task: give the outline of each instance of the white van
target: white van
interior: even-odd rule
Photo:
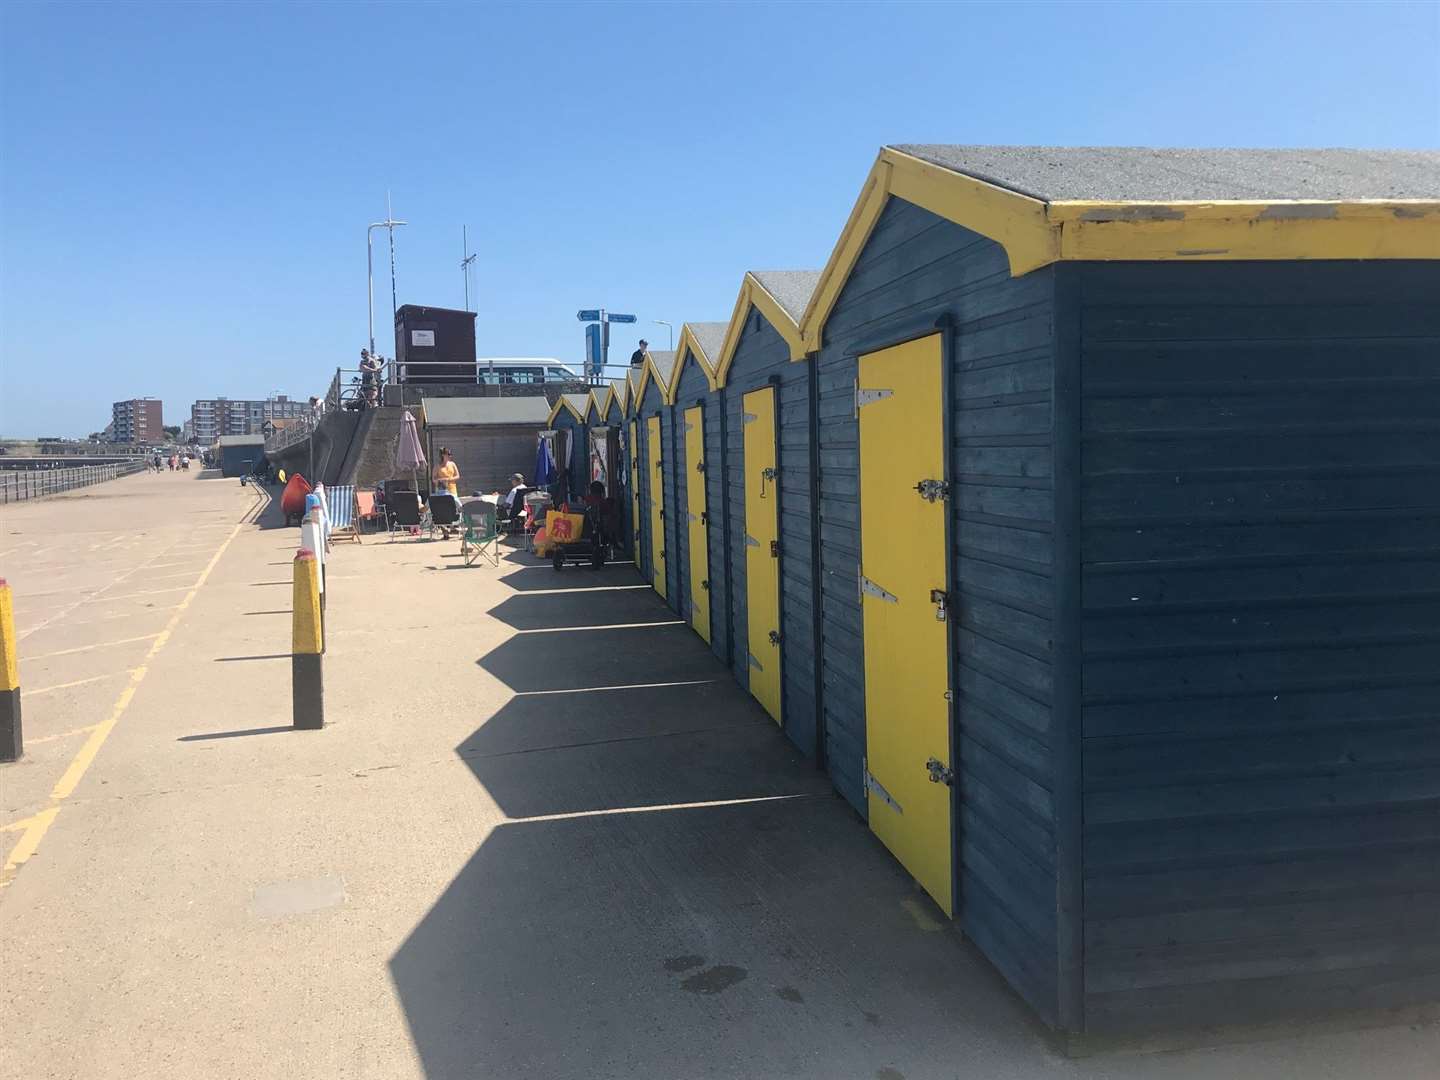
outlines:
[[[550,382],[582,380],[582,376],[569,366],[553,358],[477,357],[478,381],[482,384],[532,384]]]

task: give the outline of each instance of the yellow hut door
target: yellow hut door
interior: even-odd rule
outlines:
[[[865,783],[870,827],[943,909],[952,915],[952,804],[950,746],[948,601],[945,460],[941,337],[934,335],[859,357],[858,397],[861,545],[860,588],[863,624],[866,731]]]
[[[663,598],[667,596],[664,520],[663,462],[660,429],[660,417],[656,415],[647,419],[647,459],[650,467],[651,547],[651,558],[654,589]]]
[[[778,480],[776,430],[775,391],[771,386],[745,394],[742,400],[743,424],[747,622],[747,640],[750,690],[777,723],[782,723],[781,702],[781,665],[779,599]]]
[[[629,425],[629,450],[630,492],[632,508],[632,539],[633,559],[638,570],[642,567],[641,516],[641,505],[639,480],[640,474],[639,470],[640,450],[638,439],[638,426],[636,421],[632,420]]]
[[[704,465],[703,407],[695,406],[684,411],[686,480],[691,611],[692,626],[705,641],[711,641],[708,568],[707,492]]]

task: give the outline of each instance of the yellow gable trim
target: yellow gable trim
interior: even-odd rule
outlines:
[[[587,423],[591,408],[595,410],[597,421],[603,424],[608,407],[608,401],[611,391],[609,385],[592,388],[588,396],[586,412]]]
[[[751,273],[746,272],[715,368],[712,386],[717,389],[725,386],[746,318],[752,306],[773,326],[789,346],[792,360],[804,359],[806,351],[799,326]]]
[[[674,405],[685,363],[692,359],[700,368],[711,390],[716,389],[714,370],[687,323],[682,328],[681,336],[676,348],[677,361],[672,376],[672,383],[669,396],[670,403]]]
[[[559,416],[562,407],[570,412],[578,422],[584,423],[584,418],[576,410],[572,404],[562,394],[553,405],[547,421],[547,425],[553,427],[555,419]]]
[[[792,348],[792,360],[820,348],[825,322],[890,196],[901,198],[1003,245],[1014,276],[1060,261],[1174,261],[1352,259],[1440,259],[1440,200],[1364,200],[1333,202],[1297,200],[1177,202],[1160,204],[1038,200],[887,148],[882,150],[842,231],[799,326],[802,348]]]

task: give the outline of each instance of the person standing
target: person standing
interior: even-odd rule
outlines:
[[[631,367],[638,367],[644,365],[645,356],[648,351],[648,341],[644,339],[640,339],[639,346],[632,354],[630,361]]]
[[[458,510],[458,490],[459,470],[448,449],[443,447],[439,451],[440,461],[434,468],[432,474],[432,494],[448,494],[454,499]],[[442,526],[442,537],[448,539],[450,535],[449,526]]]

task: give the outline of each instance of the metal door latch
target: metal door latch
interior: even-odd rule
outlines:
[[[948,787],[953,785],[954,775],[952,770],[937,759],[933,757],[926,761],[926,766],[930,782],[943,784]]]
[[[766,492],[767,484],[773,484],[778,474],[778,470],[773,467],[762,468],[761,475],[762,483],[760,489],[759,498],[766,498]]]
[[[938,500],[948,500],[950,492],[948,482],[931,479],[923,479],[915,485],[914,489],[927,501],[932,503]]]
[[[772,540],[770,543],[770,553],[772,558],[779,558],[781,553],[780,545],[778,540]]]
[[[710,588],[710,583],[707,579],[703,579],[700,583],[702,589],[708,591]]]
[[[702,511],[699,516],[699,521],[702,525],[708,523],[708,512]]]
[[[948,616],[948,598],[946,592],[941,589],[932,589],[930,592],[930,600],[936,607],[936,621],[945,622]]]
[[[781,635],[775,630],[771,630],[768,634],[769,643],[773,646],[778,646],[781,642]]]
[[[705,473],[705,464],[704,460],[697,460],[696,465],[696,471],[701,473]]]

